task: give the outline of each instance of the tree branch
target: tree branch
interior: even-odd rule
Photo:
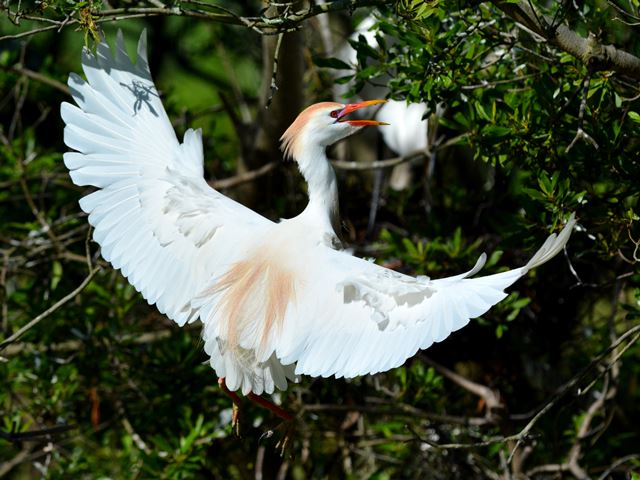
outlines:
[[[19,338],[30,329],[37,325],[42,320],[57,310],[81,292],[89,283],[100,268],[99,266],[95,268],[92,268],[87,276],[79,286],[70,293],[61,299],[49,308],[37,316],[29,322],[8,338],[0,343],[0,352],[9,345]]]
[[[505,0],[490,0],[492,4],[505,13],[514,20],[541,37],[551,44],[568,53],[580,60],[594,71],[607,70],[612,70],[621,73],[640,80],[640,58],[639,58],[612,45],[604,45],[597,40],[594,34],[590,33],[588,38],[583,38],[565,24],[553,25],[552,19],[535,11],[531,4],[522,0],[516,3]]]
[[[70,94],[69,88],[64,84],[56,80],[34,71],[26,68],[19,64],[9,66],[0,66],[3,70],[10,71],[37,81],[50,86],[68,95]]]
[[[474,382],[467,378],[462,376],[430,359],[425,354],[421,353],[420,358],[435,369],[439,373],[453,382],[462,388],[479,397],[484,401],[486,412],[485,417],[489,423],[496,423],[496,412],[505,409],[499,392],[481,384]]]
[[[514,447],[508,459],[509,464],[515,453],[522,443],[522,440],[527,437],[530,431],[540,418],[546,414],[561,398],[574,389],[583,378],[595,367],[604,363],[606,357],[617,349],[623,342],[627,341],[626,345],[615,355],[613,362],[609,363],[599,375],[604,375],[609,369],[620,357],[631,346],[640,339],[640,325],[636,325],[628,330],[622,335],[605,350],[593,359],[588,365],[575,375],[560,388],[544,405],[521,431],[518,435],[520,438]],[[578,387],[578,394],[583,393]]]
[[[247,171],[231,177],[208,182],[211,187],[218,190],[232,188],[245,183],[250,182],[270,172],[277,166],[277,162],[270,162],[254,170]]]
[[[310,7],[282,15],[270,15],[264,14],[260,16],[246,17],[235,13],[228,9],[211,4],[206,7],[217,10],[221,13],[188,7],[187,4],[197,5],[203,7],[205,3],[191,0],[181,5],[157,7],[129,7],[90,12],[97,23],[133,18],[163,16],[181,16],[197,18],[214,22],[247,27],[263,35],[273,35],[298,29],[305,20],[325,13],[346,10],[351,11],[364,7],[380,6],[391,3],[390,0],[336,0],[329,3],[318,3]],[[24,32],[1,36],[0,41],[25,37],[49,30],[59,30],[63,28],[81,23],[80,19],[72,19],[56,20],[44,17],[28,16],[19,11],[11,12],[8,7],[0,4],[0,11],[7,11],[9,18],[17,23],[23,18],[32,21],[47,22],[49,25]]]

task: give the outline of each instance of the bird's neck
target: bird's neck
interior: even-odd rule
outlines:
[[[336,175],[326,155],[325,147],[316,146],[305,150],[296,160],[300,170],[308,185],[309,203],[300,216],[313,228],[318,228],[322,235],[328,234],[335,238],[339,223],[338,196]]]

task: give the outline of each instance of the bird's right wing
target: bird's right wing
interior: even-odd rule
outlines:
[[[318,252],[312,277],[314,281],[300,289],[280,335],[273,347],[278,358],[285,364],[296,363],[295,373],[322,376],[351,377],[385,371],[400,365],[419,350],[441,341],[468,323],[470,319],[481,315],[507,296],[504,290],[532,269],[546,262],[562,251],[576,222],[573,216],[558,235],[552,234],[525,266],[496,274],[472,278],[484,265],[487,256],[482,255],[473,269],[463,274],[447,278],[432,280],[426,277],[413,277],[401,274],[342,252],[325,248]]]
[[[119,32],[114,54],[106,43],[99,44],[95,55],[85,48],[81,62],[88,81],[72,74],[68,80],[77,107],[65,102],[61,105],[61,115],[66,124],[64,134],[65,144],[77,152],[66,153],[63,158],[75,184],[97,186],[97,191],[81,199],[81,208],[89,214],[89,221],[95,228],[92,238],[102,246],[102,256],[122,272],[147,301],[181,325],[197,317],[188,304],[214,274],[219,274],[242,253],[243,240],[254,238],[274,223],[209,187],[203,177],[203,151],[200,131],[187,130],[182,144],[178,141],[151,77],[146,55],[146,34],[142,34],[138,46],[138,57],[135,65],[125,51],[123,39]]]

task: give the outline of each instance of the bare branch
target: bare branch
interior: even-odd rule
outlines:
[[[154,331],[141,333],[127,334],[115,337],[114,339],[117,344],[124,344],[144,345],[164,340],[169,338],[178,330],[174,329],[165,329]],[[16,342],[4,347],[3,354],[5,357],[11,357],[24,352],[42,351],[41,344],[33,343]],[[78,340],[68,340],[60,343],[47,344],[45,349],[57,353],[72,352],[80,350],[85,342]],[[183,330],[195,330],[201,327],[197,324],[191,324],[184,327]]]
[[[370,413],[378,415],[388,414],[425,419],[434,421],[459,425],[481,426],[487,424],[486,419],[482,418],[459,417],[428,412],[423,411],[413,406],[401,403],[386,403],[380,402],[376,405],[353,405],[331,404],[308,404],[302,406],[300,414],[304,412],[349,411],[356,411],[364,413]],[[369,399],[372,401],[376,399]]]
[[[552,19],[537,12],[530,3],[522,0],[514,2],[507,0],[490,0],[494,5],[516,21],[550,43],[580,60],[594,71],[613,70],[640,80],[640,58],[635,56],[612,45],[602,45],[591,32],[588,38],[583,38],[564,24],[554,25]]]
[[[272,71],[271,83],[270,88],[270,93],[266,101],[265,108],[269,108],[273,99],[273,97],[278,88],[276,80],[278,72],[279,55],[282,41],[284,34],[280,33],[277,38],[277,41],[275,46],[273,62]]]
[[[598,478],[598,480],[606,480],[612,472],[622,465],[632,460],[640,459],[640,454],[631,454],[620,458],[611,464],[609,468],[602,473]]]
[[[495,414],[496,410],[502,408],[503,406],[499,392],[495,391],[488,387],[472,381],[452,371],[432,360],[422,353],[420,357],[428,364],[434,368],[441,374],[462,388],[481,398],[484,402],[486,407],[486,417],[488,422],[492,423],[496,421]]]
[[[372,162],[361,162],[337,160],[330,160],[335,168],[343,170],[373,170],[387,168],[428,156],[428,152],[424,150],[420,150],[403,156]]]
[[[0,343],[0,352],[9,345],[21,337],[25,333],[51,314],[57,310],[81,292],[89,283],[100,268],[99,265],[98,267],[91,269],[87,276],[78,287],[40,314],[30,321],[11,336]]]
[[[50,436],[66,432],[78,427],[74,424],[69,425],[57,425],[53,427],[35,430],[31,430],[22,432],[7,432],[0,430],[0,438],[4,439],[10,442],[40,441],[41,441],[43,437],[50,437]]]
[[[583,83],[583,91],[579,109],[577,133],[572,141],[566,149],[564,153],[568,153],[578,140],[584,140],[591,144],[596,150],[600,147],[593,138],[583,130],[584,120],[584,116],[588,94],[591,77],[591,72],[585,76]]]
[[[283,15],[247,17],[236,14],[229,9],[211,4],[207,8],[218,10],[220,13],[187,7],[187,3],[203,7],[204,2],[192,0],[181,5],[157,7],[132,7],[102,10],[92,13],[96,23],[100,23],[125,19],[164,16],[180,16],[196,18],[213,22],[240,26],[251,29],[263,35],[272,35],[290,31],[297,30],[304,21],[318,15],[330,12],[346,10],[351,11],[363,7],[379,6],[391,3],[390,0],[336,0],[329,3],[319,3],[307,8]],[[54,20],[43,17],[28,17],[32,21],[46,22],[50,25],[23,32],[1,36],[0,41],[22,38],[46,31],[60,29],[79,24],[79,19]],[[10,12],[9,15],[19,18],[19,14]],[[9,9],[0,5],[0,11]]]
[[[246,172],[227,178],[209,182],[209,185],[218,190],[231,188],[254,180],[270,172],[277,166],[277,162],[270,162],[257,169]]]
[[[65,84],[34,71],[26,68],[19,64],[17,65],[13,65],[8,67],[4,66],[0,66],[3,70],[11,71],[29,78],[45,84],[50,86],[68,95],[70,94],[69,88]]]
[[[617,354],[614,358],[614,362],[631,346],[640,338],[640,325],[636,325],[628,330],[622,335],[605,350],[597,356],[584,368],[563,385],[544,405],[521,431],[518,435],[520,436],[509,457],[508,463],[510,463],[516,451],[521,445],[523,439],[527,436],[538,420],[548,412],[559,400],[576,387],[581,380],[597,366],[602,365],[605,358],[614,351],[624,342],[629,339],[627,343]],[[612,364],[608,364],[604,371],[599,374],[603,375]]]

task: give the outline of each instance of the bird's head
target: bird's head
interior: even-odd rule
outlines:
[[[284,151],[285,157],[300,158],[305,150],[318,146],[324,148],[358,131],[365,126],[378,125],[387,125],[387,123],[374,120],[348,119],[348,115],[356,110],[369,106],[384,103],[386,100],[372,100],[355,103],[345,104],[330,102],[322,102],[310,106],[300,113],[296,119],[284,133],[281,138],[281,147]]]

